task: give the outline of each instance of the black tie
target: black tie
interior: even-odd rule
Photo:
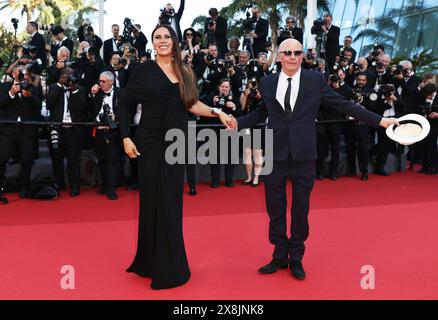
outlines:
[[[291,97],[292,83],[291,85],[292,78],[288,78],[288,86],[285,97],[285,104],[284,102],[285,107],[285,111],[288,117],[289,115],[289,118],[292,114],[292,110],[290,102]]]

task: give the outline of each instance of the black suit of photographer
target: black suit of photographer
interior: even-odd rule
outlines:
[[[226,106],[221,106],[217,103],[214,102],[214,97],[221,95],[217,92],[215,92],[210,94],[210,95],[206,101],[206,104],[212,107],[217,108],[221,108],[223,112],[227,114],[232,115],[237,118],[241,115],[241,111],[240,104],[238,97],[233,95],[231,100],[226,100],[226,102],[232,102],[236,106],[235,111]],[[220,139],[218,139],[217,144],[217,152],[218,156],[217,160],[217,164],[210,164],[212,183],[214,185],[219,185],[220,181],[221,171],[221,166],[220,161],[221,155],[224,151],[220,149]],[[225,182],[228,186],[232,184],[236,165],[231,163],[231,143],[229,143],[228,150],[228,155],[227,164],[224,165],[225,169]],[[220,119],[214,118],[206,118],[202,117],[201,122],[205,124],[221,125]],[[216,127],[212,129],[216,132],[218,138],[220,135],[220,128]]]
[[[100,74],[104,71],[105,67],[100,55],[95,55],[95,61],[91,62],[85,55],[81,55],[83,56],[77,60],[77,68],[76,73],[80,75],[79,78],[80,82],[79,84],[84,88],[85,92],[90,92],[92,86],[98,83],[99,78]]]
[[[204,30],[204,34],[208,34],[208,44],[214,44],[217,46],[220,58],[223,58],[228,50],[227,45],[227,37],[226,39],[227,31],[227,21],[224,17],[218,16],[215,22],[216,24],[216,28],[214,32],[211,32],[208,27],[209,27],[209,23],[214,20],[210,18],[206,20]]]
[[[53,59],[56,60],[58,51],[61,47],[65,47],[69,49],[70,53],[70,55],[73,55],[74,46],[74,42],[70,39],[68,38],[60,42],[53,46],[52,47],[50,52]]]
[[[347,148],[347,155],[349,167],[349,173],[356,174],[356,153],[359,163],[359,169],[362,174],[368,174],[368,165],[369,161],[368,154],[368,147],[369,127],[366,123],[360,122],[347,123],[345,126],[345,136]],[[370,101],[369,95],[372,93],[376,93],[374,90],[367,87],[361,89],[363,101],[359,104],[368,110],[376,113],[377,105],[377,101]],[[352,89],[359,89],[357,86]]]
[[[97,127],[95,138],[95,149],[98,161],[103,184],[103,188],[107,191],[113,191],[117,188],[121,181],[122,171],[122,156],[123,158],[121,135],[119,128],[112,130],[104,129],[106,123],[102,123],[102,125]],[[92,121],[96,121],[105,103],[106,93],[100,91],[93,99],[93,104]],[[115,116],[115,122],[117,122],[118,116],[118,103],[121,90],[118,88],[114,87],[112,94],[112,100],[113,112]]]
[[[19,155],[21,163],[21,169],[20,180],[21,188],[25,188],[29,191],[31,180],[31,173],[32,163],[34,159],[34,152],[38,144],[38,127],[33,125],[21,125],[11,124],[5,125],[1,124],[0,129],[0,184],[5,181],[6,165],[18,145]],[[24,97],[22,93],[18,93],[13,97],[9,94],[13,83],[4,83],[0,85],[0,120],[7,121],[38,121],[41,113],[41,101],[36,88],[30,89],[31,97]]]
[[[378,138],[376,157],[376,163],[375,168],[377,172],[385,172],[384,167],[387,161],[388,156],[390,152],[394,152],[396,149],[396,143],[388,137],[386,133],[386,129],[382,128],[378,128],[377,132]],[[397,99],[397,101],[390,104],[388,100],[383,97],[378,97],[380,98],[377,103],[376,113],[384,117],[392,117],[399,118],[407,114],[407,110],[406,106],[398,94],[394,92],[394,94]]]
[[[317,145],[318,151],[318,158],[316,163],[317,173],[319,175],[324,175],[324,160],[330,145],[331,155],[330,169],[331,171],[331,178],[338,177],[339,173],[339,165],[341,133],[344,127],[344,123],[340,122],[338,123],[334,123],[322,125],[318,125],[318,141]],[[319,116],[318,120],[322,121],[329,120],[345,120],[345,115],[332,108],[329,108],[322,106],[318,115]],[[344,97],[344,100],[350,100],[352,91],[351,87],[345,82],[337,88],[333,88],[334,91]]]
[[[328,69],[331,71],[336,61],[336,56],[339,55],[339,46],[340,28],[336,26],[332,25],[328,31],[326,35],[326,39],[324,49],[325,47],[325,52],[323,56],[321,56],[325,59]]]
[[[109,66],[111,61],[111,59],[114,53],[118,53],[119,51],[118,49],[125,41],[122,36],[122,41],[119,41],[113,38],[111,38],[105,41],[104,42],[103,58],[103,62],[105,66]],[[114,45],[118,48],[115,51]]]
[[[43,35],[42,35],[38,32],[37,31],[33,37],[32,36],[28,44],[31,46],[35,46],[36,48],[36,59],[40,59],[42,63],[41,69],[45,69],[47,66],[47,59],[46,46],[46,42]]]
[[[407,107],[409,112],[415,112],[415,108],[418,104],[419,101],[421,101],[421,97],[420,92],[418,88],[422,80],[417,75],[413,75],[408,78],[401,80],[396,79],[393,81],[398,92],[401,87],[401,97]]]
[[[144,55],[146,52],[146,46],[148,42],[147,38],[144,34],[144,33],[140,31],[137,38],[133,37],[130,40],[131,46],[137,49],[139,56]]]
[[[268,20],[267,20],[263,18],[259,18],[256,23],[255,25],[255,29],[254,31],[257,36],[254,40],[253,48],[254,52],[254,58],[258,58],[257,57],[260,52],[266,52],[266,46],[267,38],[269,31],[269,25]],[[250,50],[250,46],[247,46],[245,49],[251,52]]]
[[[116,80],[115,81],[114,85],[119,88],[122,89],[124,88],[127,83],[129,78],[129,74],[128,71],[123,68],[117,70],[112,66],[109,67],[104,70],[106,71],[110,71],[114,76]]]
[[[85,34],[84,30],[85,28],[84,26],[80,26],[78,30],[78,34],[79,42],[87,41],[90,45],[91,47],[95,48],[97,52],[101,52],[100,51],[103,45],[103,43],[102,39],[98,36],[94,34],[95,35],[91,35]]]
[[[58,187],[65,188],[65,180],[64,159],[66,156],[68,165],[67,168],[69,182],[72,187],[80,188],[80,163],[82,148],[82,143],[86,133],[86,128],[82,126],[72,126],[67,125],[57,128],[59,140],[59,148],[55,149],[50,142],[49,145],[50,155],[52,159],[52,167]],[[64,122],[64,114],[69,114],[72,122],[85,122],[87,119],[87,112],[86,95],[82,86],[73,91],[66,89],[58,83],[50,85],[47,101],[47,108],[50,112],[50,121],[60,123]],[[64,104],[67,100],[67,105]]]
[[[428,117],[429,122],[431,126],[431,130],[428,136],[425,141],[425,147],[423,153],[423,170],[427,173],[432,173],[436,174],[438,166],[438,152],[437,148],[438,130],[438,119],[431,119]],[[438,95],[436,95],[429,109],[427,113],[432,112],[438,113]],[[422,100],[422,105],[425,106],[426,102],[424,98]]]
[[[198,79],[204,79],[202,89],[200,95],[205,97],[209,96],[211,92],[215,91],[217,87],[220,80],[226,77],[226,72],[225,68],[221,69],[218,67],[216,58],[212,63],[208,64],[205,60],[205,56],[200,54],[197,59],[194,71]]]

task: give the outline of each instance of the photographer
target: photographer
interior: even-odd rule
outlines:
[[[92,47],[96,48],[97,53],[98,51],[99,53],[103,45],[102,39],[98,36],[95,34],[94,29],[88,22],[84,22],[79,28],[77,32],[78,34],[79,42],[87,41]]]
[[[315,28],[315,23],[312,29],[312,34],[316,34],[321,37],[321,42],[320,57],[325,59],[330,72],[332,68],[336,61],[336,57],[339,53],[339,46],[340,28],[336,26],[332,25],[333,19],[332,15],[329,13],[324,14],[324,20],[322,24],[318,24],[319,28]]]
[[[46,44],[44,37],[38,31],[38,24],[32,21],[27,24],[26,32],[32,37],[27,45],[35,47],[35,55],[36,59],[40,59],[42,64],[42,70],[43,70],[47,67],[47,63]]]
[[[6,164],[18,146],[21,167],[19,196],[23,199],[29,196],[31,184],[31,170],[35,151],[38,147],[38,127],[33,125],[9,124],[0,126],[0,184],[5,183]],[[32,81],[28,72],[25,66],[17,65],[12,72],[13,83],[2,83],[0,86],[0,120],[7,121],[37,121],[41,112],[42,104],[36,89],[31,83]]]
[[[376,83],[374,88],[377,92],[379,90],[381,85],[384,84],[392,84],[394,83],[394,79],[389,67],[391,60],[390,56],[385,54],[383,54],[379,57],[378,61],[375,66],[375,70],[377,74]]]
[[[128,80],[128,73],[126,69],[125,70],[121,62],[121,58],[119,54],[118,53],[114,53],[111,59],[110,66],[104,71],[108,71],[110,72],[114,75],[114,79],[115,79],[114,85],[116,88],[123,89],[125,86]]]
[[[199,43],[197,39],[195,39],[195,31],[193,28],[189,28],[183,31],[183,39],[181,43],[182,58],[185,63],[193,67],[193,60],[197,58],[194,58],[199,55],[201,52],[201,48]]]
[[[219,52],[219,57],[222,59],[227,51],[227,41],[226,37],[227,31],[227,23],[226,19],[220,16],[218,10],[215,8],[210,8],[209,13],[210,17],[206,19],[204,29],[204,34],[207,39],[207,44],[216,44]]]
[[[86,128],[82,126],[73,126],[68,124],[74,122],[85,122],[87,119],[87,112],[86,95],[83,87],[79,86],[79,79],[75,77],[73,69],[66,67],[61,70],[58,81],[50,86],[47,102],[47,108],[50,112],[50,116],[49,120],[52,122],[64,123],[62,126],[51,128],[49,146],[50,154],[52,161],[52,166],[56,182],[59,190],[65,190],[65,177],[64,158],[67,157],[67,166],[68,178],[71,188],[71,197],[77,197],[80,193],[80,163],[82,148],[82,142],[86,134]]]
[[[181,0],[180,2],[180,6],[178,12],[175,13],[175,10],[172,4],[168,3],[161,11],[161,13],[159,19],[158,24],[165,25],[170,25],[178,35],[179,43],[182,39],[182,36],[180,24],[184,10],[185,6],[185,0]]]
[[[209,45],[206,55],[204,50],[204,54],[200,55],[197,57],[194,69],[200,84],[201,88],[200,92],[201,96],[207,96],[213,91],[217,88],[219,81],[226,76],[225,64],[221,68],[219,65],[218,50],[216,45]],[[223,59],[221,63],[224,63]]]
[[[418,89],[420,84],[422,80],[417,76],[413,70],[412,62],[407,60],[399,62],[399,68],[394,71],[394,83],[397,91],[400,96],[410,112],[415,112],[414,108],[417,105],[420,98],[421,97],[420,92]]]
[[[104,42],[103,61],[106,66],[108,66],[110,62],[112,54],[115,52],[119,52],[119,47],[123,44],[124,40],[122,36],[118,33],[120,33],[120,26],[116,24],[112,24],[112,30],[113,38],[109,39]]]
[[[245,36],[252,40],[244,48],[253,54],[255,59],[260,52],[265,52],[266,48],[266,41],[268,36],[269,30],[269,22],[265,19],[261,18],[261,14],[259,6],[253,6],[251,10],[252,14],[252,17],[247,19],[248,25],[252,24],[253,29],[245,28],[247,35]],[[253,50],[255,52],[251,52],[251,43]]]
[[[318,70],[318,64],[316,61],[316,53],[313,49],[309,48],[305,56],[303,58],[302,66],[304,69],[313,70]]]
[[[290,16],[286,18],[286,25],[282,28],[280,28],[278,35],[277,46],[278,46],[285,40],[290,38],[298,40],[302,45],[303,43],[303,31],[302,29],[295,26],[296,21],[294,17]]]
[[[53,59],[56,59],[57,57],[58,50],[62,47],[67,47],[70,52],[72,55],[74,48],[74,44],[72,40],[68,38],[65,34],[65,30],[60,26],[57,26],[52,29],[52,33],[55,38],[56,38],[56,44],[50,48],[50,52]]]
[[[423,152],[423,166],[420,172],[429,175],[436,175],[438,172],[438,152],[437,148],[438,130],[438,103],[437,88],[435,84],[429,83],[424,86],[421,91],[422,100],[422,104],[419,108],[422,112],[428,119],[431,126],[431,131],[427,138],[426,138],[424,151]]]
[[[76,71],[79,76],[80,82],[79,84],[84,88],[85,92],[90,92],[92,86],[98,82],[100,73],[104,70],[105,66],[98,52],[86,42],[80,43],[83,48],[79,58],[77,60],[77,69]]]
[[[246,166],[247,179],[241,183],[244,185],[250,185],[254,187],[258,187],[260,182],[260,175],[262,171],[264,161],[263,157],[264,137],[264,133],[262,133],[262,139],[260,147],[254,144],[249,148],[244,148],[244,162]],[[259,90],[258,83],[256,78],[251,78],[247,83],[245,91],[241,93],[240,102],[244,116],[256,111],[260,102],[262,101],[262,96]],[[248,136],[250,135],[253,142],[254,142],[253,128],[245,130],[244,135]]]
[[[318,141],[320,153],[319,153],[317,165],[317,170],[321,177],[324,171],[324,157],[321,156],[321,150],[328,150],[330,145],[331,155],[331,161],[330,166],[331,172],[330,176],[332,181],[337,181],[339,174],[339,164],[341,135],[344,125],[344,124],[340,122],[338,123],[324,124],[326,137],[321,140],[323,141]],[[343,96],[345,100],[351,100],[351,93],[352,89],[345,82],[345,72],[341,69],[337,69],[329,78],[329,85],[334,91]],[[332,108],[322,108],[322,120],[345,120],[345,115],[336,111]],[[320,145],[325,143],[328,145],[322,146]]]
[[[236,118],[240,116],[241,112],[238,98],[232,95],[231,87],[229,79],[221,79],[217,87],[217,91],[211,94],[208,100],[208,105],[212,107],[221,109],[225,113],[231,115]],[[216,164],[210,164],[212,183],[211,188],[219,188],[221,172],[221,164],[220,159],[225,150],[220,150],[220,139],[218,139],[218,156]],[[231,163],[231,146],[229,144],[227,164],[225,164],[225,185],[230,188],[234,186],[233,178],[236,165]],[[220,120],[213,118],[203,118],[203,122],[209,124],[221,124]],[[219,132],[219,128],[214,128],[215,131],[218,137],[220,136]]]
[[[352,123],[347,123],[345,127],[345,136],[347,147],[347,153],[349,169],[347,176],[356,176],[356,154],[359,161],[359,167],[361,174],[361,181],[368,181],[368,165],[369,161],[368,156],[368,148],[369,126],[362,122],[354,122]],[[360,105],[370,111],[375,112],[378,96],[376,92],[368,87],[367,84],[368,79],[366,73],[360,72],[356,75],[356,84],[353,88],[352,99],[353,102]],[[354,120],[351,116],[350,119]]]
[[[346,82],[352,87],[356,85],[356,79],[358,74],[361,73],[366,74],[367,78],[367,86],[370,88],[374,88],[376,82],[377,76],[376,72],[369,69],[367,60],[363,57],[360,57],[357,63],[355,63],[351,64],[347,72],[346,77]]]
[[[95,149],[98,160],[101,175],[103,183],[102,187],[99,191],[99,194],[106,194],[109,200],[118,200],[116,189],[120,184],[122,172],[122,146],[120,128],[115,124],[118,116],[118,103],[120,91],[114,85],[114,76],[111,72],[107,71],[101,74],[99,80],[99,85],[95,85],[91,90],[94,106],[92,114],[94,120],[99,123],[94,133],[95,143]]]
[[[129,43],[124,43],[119,49],[119,55],[122,55],[120,62],[123,67],[128,73],[128,77],[130,76],[129,75],[135,67],[139,64],[139,60],[138,53],[137,49],[133,48]]]
[[[379,88],[379,98],[376,113],[386,118],[390,118],[392,117],[399,118],[407,114],[406,106],[402,101],[395,90],[394,86],[390,84],[382,84]],[[387,159],[389,153],[396,151],[396,143],[389,138],[386,133],[386,129],[380,128],[377,130],[378,140],[376,154],[375,174],[384,176],[388,176],[388,174],[385,170],[385,166]]]
[[[368,66],[375,69],[376,65],[379,60],[379,59],[384,53],[384,46],[379,44],[375,44],[373,49],[369,54],[367,58]]]
[[[68,62],[70,62],[70,50],[66,47],[61,47],[60,49],[59,47],[57,54],[56,59],[53,65],[48,68],[47,69],[47,85],[51,86],[50,85],[58,82],[59,79],[61,74],[61,70],[67,66]]]
[[[348,49],[351,53],[349,63],[352,63],[356,61],[357,52],[356,51],[352,46],[353,40],[352,36],[347,36],[344,38],[344,42],[343,46],[340,47],[340,56],[346,56],[345,54],[345,50]]]
[[[228,43],[228,47],[229,49],[227,53],[231,53],[236,61],[238,60],[240,52],[240,41],[238,37],[232,36],[234,37],[231,37]]]
[[[147,38],[141,30],[141,25],[137,24],[133,24],[132,36],[131,41],[131,45],[136,49],[137,49],[139,55],[145,54],[146,50],[146,46],[148,42]]]

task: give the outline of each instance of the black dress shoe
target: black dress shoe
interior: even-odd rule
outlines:
[[[107,195],[108,199],[113,201],[118,199],[118,195],[116,193],[114,189],[109,189],[107,193]]]
[[[107,193],[107,189],[104,187],[100,187],[102,188],[98,189],[97,194],[102,195],[108,194]]]
[[[432,168],[434,169],[430,169],[427,173],[426,171],[426,175],[436,175],[438,174],[438,170],[436,168]]]
[[[356,175],[356,173],[355,172],[351,172],[351,171],[347,173],[346,176],[347,177],[355,177]]]
[[[80,195],[80,188],[77,186],[72,186],[71,194],[70,192],[71,197],[76,197]]]
[[[383,169],[376,169],[374,173],[377,175],[385,176],[389,176],[389,174]]]
[[[189,195],[191,196],[195,196],[197,195],[197,191],[195,187],[191,187],[189,190]]]
[[[417,173],[424,174],[428,173],[429,171],[427,168],[423,167],[421,167],[423,168],[418,171],[417,172]]]
[[[226,182],[225,185],[226,187],[233,188],[235,186],[233,182]]]
[[[212,183],[211,185],[211,189],[212,188],[214,189],[219,188],[219,183]]]
[[[278,271],[278,269],[286,269],[288,266],[288,260],[286,259],[279,260],[275,259],[273,259],[270,263],[263,267],[259,269],[259,273],[262,274],[272,274]]]
[[[299,280],[304,280],[306,276],[302,263],[297,261],[291,261],[290,266],[292,276]]]
[[[317,180],[324,180],[324,176],[321,174],[317,174],[316,177]]]
[[[332,174],[331,176],[331,180],[333,181],[337,181],[338,179],[337,175],[336,174]]]
[[[137,183],[133,183],[133,184],[128,185],[127,190],[130,191],[136,190],[139,189],[139,185]]]
[[[361,179],[363,181],[368,181],[369,179],[369,177],[367,173],[363,173],[365,174],[362,174]]]

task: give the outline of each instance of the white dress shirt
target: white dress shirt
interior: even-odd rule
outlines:
[[[285,98],[287,90],[289,84],[288,79],[291,77],[287,76],[283,71],[280,74],[278,84],[276,95],[276,98],[285,111]],[[292,78],[291,85],[292,86],[290,104],[293,112],[295,107],[300,87],[301,68]]]

